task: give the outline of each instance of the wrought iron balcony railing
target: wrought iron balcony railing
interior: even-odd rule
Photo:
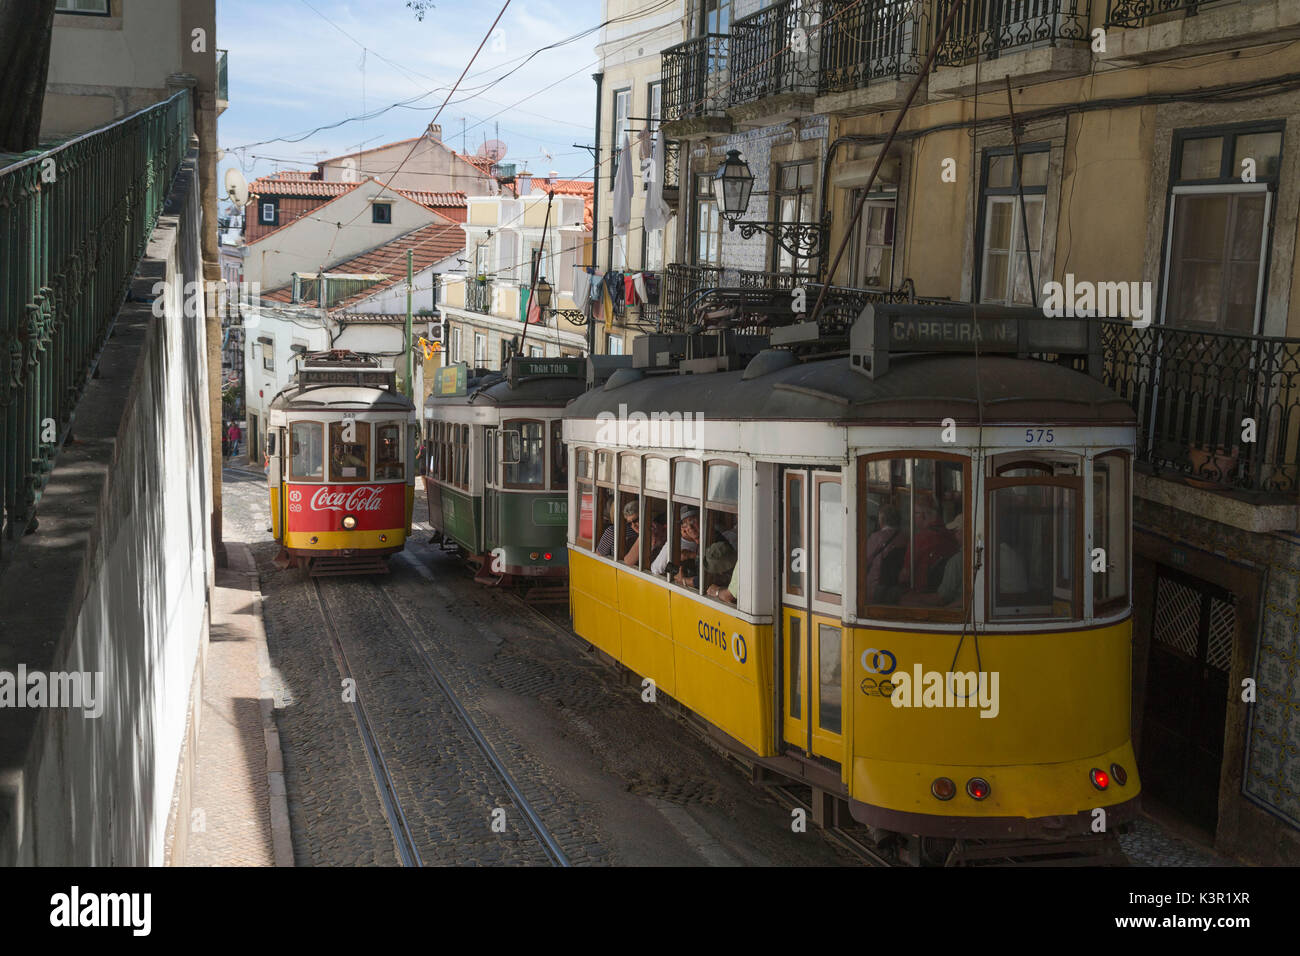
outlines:
[[[190,143],[192,110],[189,90],[182,90],[167,100],[0,169],[0,355],[0,525],[9,539],[28,527],[95,361],[112,326]],[[57,178],[45,178],[47,168],[57,168]]]
[[[1141,330],[1126,322],[1100,319],[1107,384],[1130,402],[1139,420],[1138,459],[1159,473],[1181,474],[1201,485],[1239,490],[1297,495],[1300,485],[1300,340],[1203,331],[1154,325]]]
[[[734,23],[731,31],[730,52],[732,72],[730,103],[736,105],[783,93],[803,93],[812,95],[817,92],[819,55],[822,42],[820,0],[782,0]]]
[[[1003,51],[1038,45],[1055,46],[1089,40],[1090,0],[965,0],[936,55],[938,65],[962,65],[975,58],[994,59]],[[936,0],[932,27],[945,21],[953,4],[962,0]]]
[[[674,325],[679,311],[686,296],[697,289],[717,286],[721,279],[721,269],[710,266],[698,266],[679,263],[670,263],[664,271],[661,285],[660,308],[661,329],[667,331],[663,324]]]
[[[819,84],[821,93],[846,91],[863,87],[873,81],[890,78],[899,79],[919,73],[928,52],[929,24],[925,3],[920,0],[823,0],[822,13],[823,29]]]
[[[669,122],[721,114],[729,104],[729,36],[725,34],[705,34],[664,50],[661,55],[663,85],[663,120]]]
[[[471,278],[467,280],[465,294],[465,306],[467,310],[485,314],[491,314],[493,305],[492,284],[490,280],[482,282]]]
[[[1214,2],[1214,0],[1108,0],[1105,27],[1117,26],[1122,27],[1141,27],[1147,25],[1148,19],[1176,19],[1171,15],[1180,12],[1186,17],[1196,16],[1201,7]]]
[[[663,198],[669,202],[675,202],[679,195],[680,187],[681,162],[680,153],[680,142],[676,140],[665,140],[664,163],[664,181],[662,185]]]

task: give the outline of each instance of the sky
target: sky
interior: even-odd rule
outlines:
[[[505,0],[440,0],[420,21],[404,0],[220,0],[217,5],[217,47],[228,50],[229,107],[218,119],[218,139],[224,153],[219,172],[236,165],[249,181],[280,169],[310,169],[318,159],[420,135],[437,114],[445,142],[460,151],[463,139],[471,154],[494,137],[507,144],[506,158],[542,175],[554,169],[564,178],[591,178],[592,156],[573,145],[593,143],[597,31],[522,62],[531,52],[600,24],[600,0],[512,0],[456,93],[438,115],[450,89],[484,37]],[[410,101],[373,118],[333,124],[377,111],[399,101]],[[486,88],[516,66],[515,73]]]

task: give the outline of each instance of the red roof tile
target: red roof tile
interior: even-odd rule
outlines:
[[[465,233],[457,224],[443,221],[429,224],[352,258],[329,265],[324,271],[331,273],[354,274],[386,274],[390,276],[336,304],[333,310],[340,310],[405,280],[406,268],[406,250],[413,250],[413,270],[418,272],[463,250],[465,246]],[[264,294],[264,298],[280,302],[292,302],[292,283]]]
[[[249,194],[257,196],[281,196],[323,198],[333,198],[346,194],[358,186],[359,182],[327,182],[316,179],[302,178],[286,178],[279,175],[255,179],[249,186]]]

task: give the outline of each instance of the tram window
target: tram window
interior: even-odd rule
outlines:
[[[785,498],[786,502],[786,572],[785,577],[787,590],[791,594],[800,596],[804,595],[806,558],[804,503],[804,479],[802,475],[788,474],[786,478]],[[797,551],[803,555],[803,560],[796,560]]]
[[[841,486],[838,480],[817,478],[815,482],[817,525],[817,548],[816,587],[818,599],[838,604],[842,591],[843,563],[843,504],[841,494]]]
[[[321,481],[323,477],[323,455],[322,424],[315,422],[295,422],[290,425],[290,439],[291,451],[290,474],[291,478]]]
[[[592,470],[591,452],[586,449],[577,449],[575,453],[576,461],[578,505],[578,522],[576,534],[576,543],[581,547],[591,550],[593,543],[594,505],[594,487],[591,482]]]
[[[717,591],[730,589],[739,555],[738,488],[738,466],[728,462],[709,462],[706,466],[707,490],[702,541],[702,573],[696,581],[706,595],[712,587]]]
[[[801,638],[801,627],[802,619],[796,615],[791,615],[788,620],[789,626],[788,638],[790,682],[790,716],[801,721],[803,717],[802,688],[802,667],[804,655]]]
[[[330,481],[364,481],[369,479],[370,423],[350,421],[346,422],[334,422],[330,424]]]
[[[469,484],[470,425],[465,425],[459,426],[460,442],[458,451],[459,455],[459,467],[458,482],[461,487],[467,489]]]
[[[375,480],[404,479],[404,464],[401,454],[401,423],[393,423],[381,423],[376,426],[376,449]]]
[[[524,420],[510,420],[503,423],[503,431],[514,431],[518,433],[518,461],[511,463],[503,462],[503,482],[507,487],[522,488],[544,488],[545,426],[543,422]]]
[[[1076,597],[1079,497],[1077,485],[1056,479],[1040,479],[1034,483],[1020,483],[993,488],[990,493],[989,580],[990,618],[1004,620],[1027,619],[1069,619],[1078,616]]]
[[[1029,478],[1050,476],[1063,477],[1079,476],[1080,460],[1079,455],[1063,452],[1013,452],[995,456],[990,459],[989,477],[1006,478]]]
[[[651,574],[665,575],[678,586],[689,587],[697,592],[701,589],[699,569],[701,526],[700,512],[701,468],[700,462],[687,459],[678,459],[673,463],[671,501],[668,511],[667,543],[661,548],[651,565]]]
[[[683,497],[694,499],[697,503],[700,496],[700,463],[692,460],[680,459],[675,462],[674,485],[673,492],[674,498]]]
[[[551,490],[563,490],[568,488],[568,461],[565,447],[562,438],[562,421],[558,419],[550,421]]]
[[[648,545],[641,549],[640,570],[648,571],[668,539],[668,517],[669,461],[660,458],[648,457],[643,460],[644,503],[641,522],[641,531]]]
[[[1094,613],[1112,610],[1127,603],[1129,571],[1129,460],[1127,454],[1115,452],[1097,456],[1093,462],[1093,508],[1094,520],[1092,550],[1101,548],[1105,555],[1097,556],[1104,560],[1104,572],[1092,570]],[[1089,560],[1090,567],[1096,559],[1091,554]]]
[[[596,480],[602,482],[613,482],[613,455],[609,452],[601,451],[597,453],[597,469]]]
[[[818,726],[829,733],[841,734],[841,696],[842,692],[841,669],[841,649],[842,633],[840,628],[825,624],[818,624],[819,693],[817,700]]]
[[[616,498],[614,485],[614,457],[609,451],[598,451],[596,457],[596,484],[594,538],[596,544],[596,553],[600,556],[613,558],[614,554],[614,534]]]
[[[862,497],[858,530],[858,599],[860,616],[893,619],[961,620],[968,599],[969,571],[966,559],[967,460],[955,457],[879,457],[859,459],[859,493]]]

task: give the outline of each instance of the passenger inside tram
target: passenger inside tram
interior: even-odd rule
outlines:
[[[639,504],[635,498],[629,498],[624,504],[622,509],[624,530],[623,543],[620,552],[632,547],[639,532],[639,523],[638,518]],[[615,545],[617,523],[614,519],[614,503],[611,497],[610,504],[610,523],[601,535],[596,552],[598,556],[613,557]]]
[[[670,574],[676,583],[693,588],[696,572],[693,567],[696,563],[700,536],[699,513],[697,508],[688,506],[683,508],[680,513],[679,532],[679,548],[680,563],[672,565],[672,541],[665,542],[651,566],[651,573],[659,576]]]
[[[404,477],[404,467],[400,454],[400,426],[395,423],[377,426],[377,435],[375,479],[380,480],[400,479]]]
[[[866,582],[868,598],[871,603],[878,604],[891,603],[897,600],[898,581],[907,549],[907,538],[900,526],[899,511],[893,504],[884,504],[879,510],[877,517],[878,527],[867,540],[866,551],[867,575]]]
[[[735,604],[736,573],[738,568],[738,557],[734,548],[727,541],[719,541],[710,545],[705,551],[703,562],[706,580],[711,582],[706,589],[706,595],[729,604]]]
[[[931,495],[918,495],[916,499],[913,512],[913,541],[904,556],[899,577],[900,585],[914,593],[932,594],[936,592],[943,577],[947,561],[961,546],[960,540],[942,521],[938,507]]]
[[[291,427],[291,459],[290,476],[294,478],[313,479],[320,480],[323,476],[324,459],[321,438],[321,426],[317,423],[294,423]]]

